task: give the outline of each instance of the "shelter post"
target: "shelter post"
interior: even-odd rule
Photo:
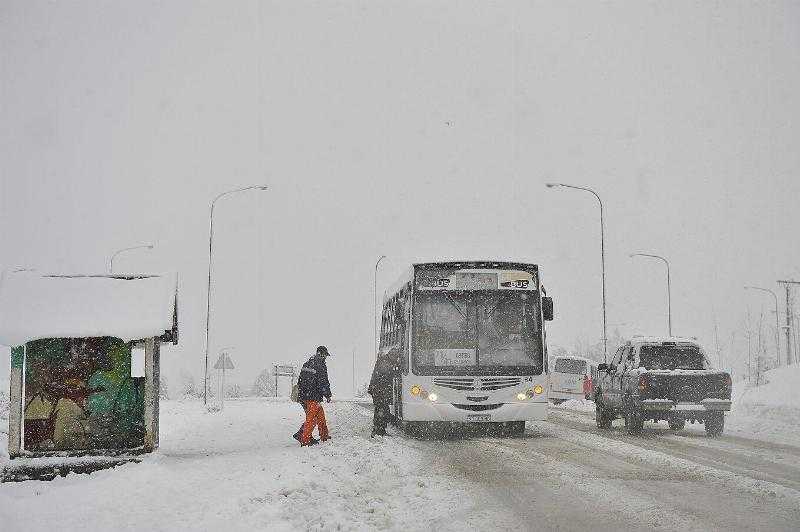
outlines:
[[[23,396],[23,382],[25,349],[24,345],[12,348],[11,354],[10,392],[9,415],[8,446],[9,456],[13,458],[20,455],[22,448],[22,420],[24,399]]]
[[[160,344],[156,338],[149,338],[145,340],[145,387],[144,418],[145,428],[144,447],[149,453],[157,448],[159,443],[159,380]]]

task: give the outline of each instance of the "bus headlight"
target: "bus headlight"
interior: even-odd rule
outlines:
[[[533,390],[536,395],[538,395],[542,394],[544,390],[542,386],[539,384],[538,384],[534,386]]]
[[[517,398],[519,401],[523,401],[527,399],[528,397],[528,395],[524,393],[519,393],[517,394]]]
[[[416,385],[413,385],[410,390],[411,395],[415,396],[419,396],[420,395],[422,390],[420,386]]]
[[[436,393],[431,393],[428,395],[428,399],[433,402],[437,401],[438,397]]]

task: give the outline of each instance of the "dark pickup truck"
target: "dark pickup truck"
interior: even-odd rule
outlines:
[[[707,436],[718,436],[724,431],[724,412],[731,409],[731,378],[728,373],[711,369],[701,347],[695,340],[675,337],[635,337],[618,349],[609,363],[598,365],[594,392],[597,427],[609,429],[614,418],[620,417],[624,418],[627,431],[632,434],[641,433],[645,420],[660,421],[666,420],[673,431],[683,430],[687,420],[704,423]]]

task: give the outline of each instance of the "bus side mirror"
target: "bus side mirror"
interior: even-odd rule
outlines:
[[[554,312],[553,301],[551,297],[542,297],[542,303],[543,319],[546,321],[552,321],[554,317]]]

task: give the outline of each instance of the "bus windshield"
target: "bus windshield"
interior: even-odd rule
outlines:
[[[495,291],[441,291],[417,292],[414,307],[413,331],[414,341],[414,369],[417,374],[459,374],[470,375],[493,374],[540,374],[542,370],[541,319],[537,291]]]

